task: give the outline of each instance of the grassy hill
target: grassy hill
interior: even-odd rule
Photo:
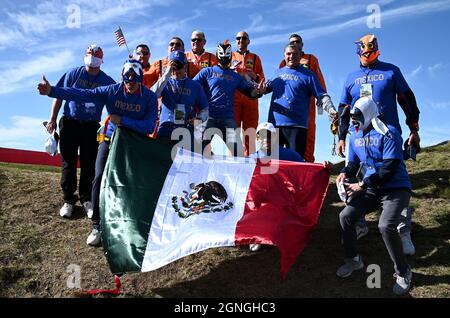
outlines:
[[[391,290],[394,282],[392,265],[377,228],[378,213],[368,215],[370,233],[359,242],[360,250],[366,264],[378,264],[381,268],[382,280],[380,289],[369,289],[365,286],[368,275],[365,271],[356,271],[352,277],[345,279],[336,278],[335,271],[342,261],[338,216],[344,205],[338,198],[335,186],[331,183],[318,225],[309,243],[292,268],[285,283],[279,283],[279,253],[275,247],[268,246],[256,253],[250,253],[246,247],[220,248],[212,249],[186,257],[153,272],[127,275],[122,278],[123,292],[120,297],[335,297],[394,297]],[[54,168],[0,164],[0,297],[79,297],[78,292],[66,286],[69,275],[67,268],[71,263],[81,267],[81,285],[82,289],[113,288],[113,281],[101,247],[93,248],[86,245],[85,240],[90,230],[90,222],[78,206],[73,218],[69,220],[59,217],[58,211],[62,203],[59,182],[59,170]],[[411,297],[450,297],[450,141],[425,149],[418,157],[418,162],[407,162],[414,189],[411,205],[414,209],[412,238],[416,246],[416,256],[408,258],[413,270],[413,287],[410,293]],[[343,164],[337,164],[333,172],[332,183]]]

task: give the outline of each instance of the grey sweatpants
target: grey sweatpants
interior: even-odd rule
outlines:
[[[357,249],[357,236],[355,226],[358,220],[366,214],[382,207],[382,211],[378,225],[380,231],[384,242],[394,266],[395,272],[401,276],[404,276],[408,268],[401,241],[397,228],[400,222],[400,217],[403,210],[408,207],[410,198],[410,192],[403,189],[391,189],[388,194],[378,195],[370,190],[364,190],[353,198],[341,212],[339,216],[340,220],[340,224],[343,232],[344,250],[344,258],[353,258],[358,254]]]
[[[412,228],[411,224],[412,220],[412,211],[411,207],[407,207],[402,210],[400,218],[400,222],[398,226],[397,225],[397,229],[400,234],[402,233],[406,233],[411,232],[411,228]],[[357,226],[359,227],[363,227],[367,226],[365,216],[363,216],[357,220]]]

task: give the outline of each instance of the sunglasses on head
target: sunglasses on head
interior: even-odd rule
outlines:
[[[198,43],[203,41],[203,39],[199,38],[192,38],[191,41],[193,42],[197,42]]]
[[[173,47],[181,47],[181,43],[177,42],[172,42],[168,44],[170,45],[168,46]]]
[[[236,39],[236,40],[240,41],[238,40],[248,40],[248,37],[244,36],[237,36]]]

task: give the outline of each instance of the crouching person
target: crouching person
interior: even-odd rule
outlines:
[[[394,264],[396,282],[393,288],[393,292],[398,295],[406,294],[410,288],[412,274],[404,254],[401,240],[397,230],[402,210],[408,206],[411,194],[411,183],[403,160],[402,143],[401,135],[395,127],[386,125],[378,119],[378,107],[370,97],[364,97],[357,100],[351,112],[351,119],[357,131],[351,135],[349,145],[349,159],[348,163],[336,180],[337,185],[344,183],[348,198],[347,205],[339,215],[343,235],[345,262],[337,271],[337,276],[344,278],[350,276],[354,270],[362,269],[364,265],[362,259],[357,250],[357,237],[355,225],[358,219],[366,213],[376,210],[381,206],[382,210],[378,226],[391,259]],[[347,183],[348,178],[354,178],[360,168],[364,176],[362,181],[358,183]]]
[[[39,94],[66,100],[71,100],[79,102],[91,102],[105,104],[110,115],[110,119],[105,122],[105,126],[100,128],[104,131],[104,137],[99,146],[96,161],[95,172],[95,176],[92,187],[92,201],[93,207],[92,226],[92,230],[86,241],[87,245],[96,245],[100,243],[100,218],[99,207],[100,185],[102,176],[106,163],[109,152],[109,141],[117,126],[124,126],[144,135],[150,134],[154,129],[157,117],[157,95],[142,85],[143,72],[140,62],[133,60],[127,60],[124,65],[121,76],[123,81],[118,84],[98,87],[94,89],[62,88],[51,86],[49,82],[43,76],[43,82],[38,85]]]

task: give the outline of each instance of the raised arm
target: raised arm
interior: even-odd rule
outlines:
[[[70,87],[61,87],[51,86],[47,79],[43,75],[42,83],[38,84],[38,90],[41,95],[47,95],[50,97],[66,100],[69,100],[79,102],[86,102],[101,103],[106,104],[108,99],[108,86],[104,86],[98,87],[94,89],[82,89]]]

